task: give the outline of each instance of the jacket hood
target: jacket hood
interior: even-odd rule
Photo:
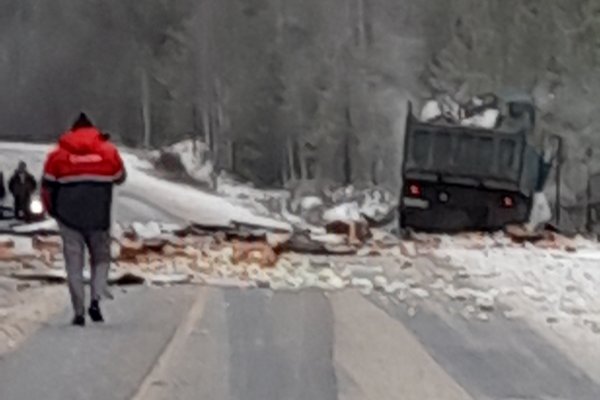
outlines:
[[[94,127],[87,128],[82,128],[70,131],[62,136],[59,141],[59,146],[71,153],[81,155],[95,153],[98,149],[102,141],[102,136],[98,129]]]

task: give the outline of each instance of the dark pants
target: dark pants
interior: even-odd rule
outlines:
[[[30,210],[30,206],[31,198],[27,197],[15,196],[14,201],[14,208],[15,218],[23,220],[29,220],[31,216]]]
[[[69,287],[73,308],[76,315],[83,315],[85,311],[85,293],[83,273],[85,262],[85,253],[86,247],[90,254],[91,268],[91,296],[92,300],[99,300],[103,297],[113,298],[108,290],[108,274],[110,266],[111,257],[110,252],[110,232],[105,230],[88,232],[83,233],[60,224],[60,231],[63,242],[63,248]]]

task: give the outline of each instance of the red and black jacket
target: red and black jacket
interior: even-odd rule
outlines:
[[[93,127],[86,127],[67,132],[59,140],[58,147],[49,154],[45,164],[42,185],[42,198],[47,211],[60,222],[69,227],[82,231],[105,230],[110,227],[111,217],[112,193],[113,185],[122,183],[125,179],[126,174],[122,160],[116,148],[100,131]]]

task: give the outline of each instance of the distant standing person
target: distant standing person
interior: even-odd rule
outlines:
[[[111,260],[110,249],[110,228],[113,185],[123,183],[127,174],[117,148],[109,140],[109,136],[101,133],[83,112],[75,122],[70,130],[59,139],[58,147],[49,154],[45,164],[42,185],[42,196],[46,209],[58,221],[62,239],[69,287],[74,313],[73,325],[85,326],[85,294],[83,278],[83,270],[85,263],[85,249],[89,250],[91,261],[91,300],[88,312],[91,319],[95,322],[104,322],[100,307],[101,297],[111,297],[107,287],[108,274]]]
[[[14,200],[14,210],[15,218],[27,220],[30,216],[30,210],[29,208],[32,195],[36,189],[37,183],[34,177],[28,172],[26,162],[20,161],[17,168],[9,181],[9,190],[13,196]]]

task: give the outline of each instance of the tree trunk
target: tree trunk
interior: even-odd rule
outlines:
[[[202,109],[202,128],[204,136],[204,140],[206,143],[211,153],[214,152],[213,142],[212,139],[211,124],[210,120],[211,118],[210,111],[205,103]]]
[[[344,183],[346,185],[350,185],[352,182],[352,172],[351,149],[351,139],[352,131],[354,128],[353,124],[350,106],[346,107],[346,116],[347,130],[344,136],[344,150],[343,161]]]
[[[148,73],[146,68],[142,68],[141,77],[141,96],[142,110],[144,133],[143,140],[143,144],[144,148],[149,149],[151,144],[152,125],[151,104],[151,97],[149,79]]]
[[[289,179],[289,181],[293,183],[296,181],[296,177],[295,170],[296,170],[295,161],[294,149],[293,140],[292,138],[288,138],[287,143],[287,157],[288,161],[287,165],[289,174],[288,173]]]

